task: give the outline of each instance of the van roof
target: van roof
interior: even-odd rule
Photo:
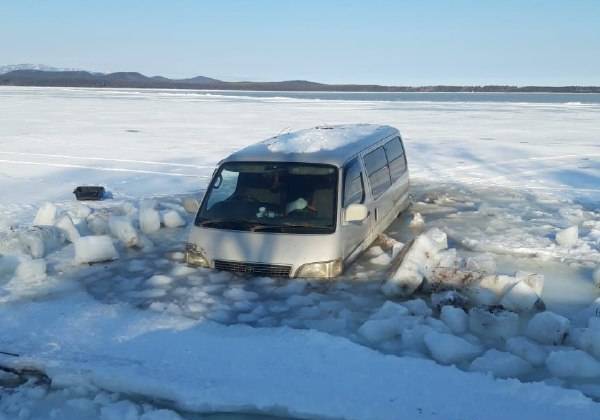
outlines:
[[[399,134],[398,130],[390,126],[369,124],[348,124],[344,125],[336,125],[320,126],[279,135],[246,147],[232,154],[221,162],[234,161],[268,161],[316,163],[325,163],[341,167],[351,158],[367,148],[386,138]]]

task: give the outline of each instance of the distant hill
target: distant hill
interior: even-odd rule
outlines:
[[[0,75],[13,71],[20,70],[30,70],[51,71],[76,71],[80,69],[64,68],[60,68],[49,66],[42,64],[17,64],[15,65],[6,65],[0,66]]]
[[[569,93],[600,93],[600,86],[564,86],[560,87],[532,86],[491,85],[481,86],[454,86],[442,85],[413,87],[407,86],[395,86],[348,84],[326,84],[301,80],[296,80],[273,82],[254,82],[250,81],[236,82],[229,82],[203,76],[184,79],[172,79],[160,76],[149,77],[137,72],[93,73],[87,71],[58,69],[41,65],[18,65],[14,66],[0,66],[0,85],[13,86],[93,87],[138,88],[221,90],[295,91],[336,91],[359,92],[546,92]],[[10,70],[3,73],[3,69]]]

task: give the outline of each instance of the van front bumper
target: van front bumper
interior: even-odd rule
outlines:
[[[329,278],[338,276],[344,270],[338,235],[336,233],[324,235],[263,233],[194,227],[191,230],[186,249],[186,262],[190,265],[249,274],[258,276],[283,277]]]

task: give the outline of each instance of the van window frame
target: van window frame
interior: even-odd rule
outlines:
[[[396,136],[391,139],[386,141],[383,145],[384,152],[385,152],[388,163],[390,177],[392,184],[393,184],[405,174],[407,170],[407,166],[406,155],[404,147],[402,142],[400,136]],[[390,160],[386,146],[394,141],[398,141],[400,146],[401,154],[397,156],[392,160]],[[404,164],[403,171],[394,178],[391,165],[394,162],[398,160],[398,159],[402,159]]]
[[[385,151],[384,145],[389,139],[389,138],[379,142],[371,148],[363,152],[361,157],[363,165],[365,169],[366,176],[368,179],[371,195],[374,201],[375,200],[379,199],[393,184],[389,167],[389,163],[387,159],[387,155]],[[386,164],[377,169],[375,173],[380,171],[386,167],[389,180],[389,184],[377,195],[374,194],[373,185],[371,181],[371,174],[370,174],[366,164],[365,159],[368,155],[378,150],[378,149],[382,149],[385,158]]]
[[[360,156],[357,155],[349,160],[348,162],[343,165],[342,190],[342,196],[341,207],[345,208],[351,204],[364,204],[366,199],[366,192],[364,179],[363,174],[364,170],[363,165],[361,161]],[[359,202],[357,202],[346,204],[346,182],[348,174],[348,169],[355,161],[358,165],[360,169],[358,178],[360,179],[361,187],[361,198]]]
[[[194,219],[194,225],[200,228],[200,215],[205,207],[208,203],[209,192],[213,189],[214,185],[217,181],[217,176],[221,173],[223,166],[229,163],[248,164],[286,164],[307,165],[333,168],[335,171],[336,181],[334,184],[339,190],[340,169],[337,165],[322,163],[287,161],[266,161],[258,160],[254,161],[248,160],[227,160],[221,162],[214,171],[210,181],[204,193],[197,213]],[[264,234],[311,234],[330,235],[336,233],[339,225],[338,221],[339,211],[339,191],[334,191],[333,198],[333,213],[332,217],[333,223],[330,230],[326,231],[312,232],[313,231],[303,232],[264,232]],[[225,230],[232,230],[230,229],[222,229]]]

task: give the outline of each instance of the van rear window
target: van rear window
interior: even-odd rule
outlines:
[[[383,147],[380,147],[364,156],[364,161],[370,184],[373,196],[375,198],[379,197],[391,184],[391,180],[386,155]]]
[[[403,147],[399,137],[396,137],[385,144],[384,147],[389,165],[392,182],[394,182],[403,175],[406,170],[406,164]]]

